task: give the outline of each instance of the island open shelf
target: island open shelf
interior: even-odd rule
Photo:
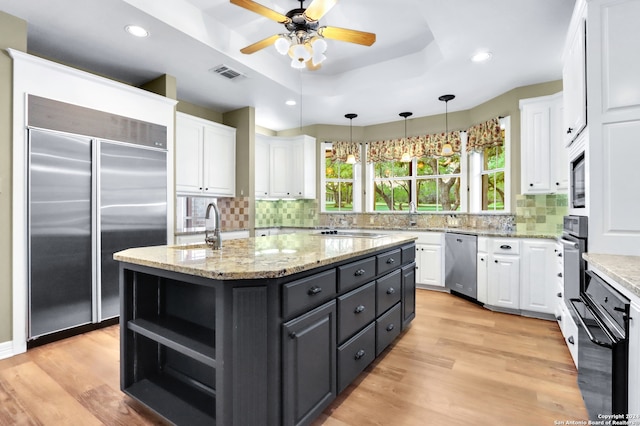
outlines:
[[[344,240],[306,236],[307,241],[268,237],[275,246],[299,246],[300,252],[296,258],[278,248],[289,264],[283,269],[283,259],[275,250],[256,246],[265,242],[250,239],[222,252],[197,248],[194,253],[189,248],[159,247],[132,249],[115,254],[120,263],[121,293],[121,387],[123,391],[173,423],[179,425],[215,424],[234,425],[301,425],[311,423],[333,399],[407,327],[415,315],[415,254],[414,237],[402,235],[349,243]],[[261,262],[275,262],[276,268],[246,273],[248,269],[257,268]],[[315,260],[305,247],[311,244],[324,251]],[[255,255],[251,267],[242,267],[251,252]],[[237,262],[237,271],[228,265]]]

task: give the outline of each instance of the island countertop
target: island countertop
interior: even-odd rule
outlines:
[[[383,236],[374,238],[337,236],[313,234],[290,234],[225,241],[221,250],[210,249],[204,244],[141,247],[124,250],[114,254],[114,260],[219,280],[231,280],[273,278],[281,277],[327,265],[340,261],[415,241],[416,237],[411,235],[382,232]]]

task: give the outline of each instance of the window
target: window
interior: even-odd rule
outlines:
[[[505,151],[504,146],[492,146],[484,149],[482,153],[482,162],[483,164],[481,174],[482,189],[481,193],[482,199],[482,211],[503,211],[505,207]]]
[[[334,159],[331,142],[324,142],[323,146],[324,158],[324,165],[322,189],[322,211],[329,212],[347,212],[351,211],[355,212],[360,211],[360,207],[361,193],[359,176],[361,168],[360,164],[348,164]]]
[[[411,201],[411,163],[407,163],[398,161],[385,161],[369,164],[369,170],[373,170],[374,177],[370,193],[369,211],[386,211],[409,210],[409,204]]]
[[[420,211],[459,211],[461,208],[461,195],[460,191],[461,183],[461,158],[460,154],[455,154],[449,157],[427,157],[421,158],[416,161],[417,178],[416,179],[417,209]]]

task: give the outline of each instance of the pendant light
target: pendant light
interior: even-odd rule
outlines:
[[[445,133],[446,137],[446,141],[442,148],[441,156],[451,156],[454,154],[452,146],[449,142],[448,121],[448,102],[456,97],[454,96],[456,95],[448,94],[446,95],[441,95],[438,99],[445,102],[445,113],[446,131]]]
[[[353,113],[344,114],[346,119],[347,117],[350,121],[350,143],[352,143],[352,119],[357,117],[357,114]],[[347,164],[356,164],[356,159],[354,154],[348,154],[346,161]]]
[[[407,118],[411,116],[413,112],[402,112],[398,114],[404,118],[404,132],[405,144],[407,140]],[[411,162],[411,157],[409,152],[404,152],[402,155],[400,162]]]

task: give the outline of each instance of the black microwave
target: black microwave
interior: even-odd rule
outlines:
[[[585,154],[583,153],[570,163],[570,180],[571,202],[571,206],[574,208],[582,208],[586,207],[586,180],[585,182],[586,169]]]

